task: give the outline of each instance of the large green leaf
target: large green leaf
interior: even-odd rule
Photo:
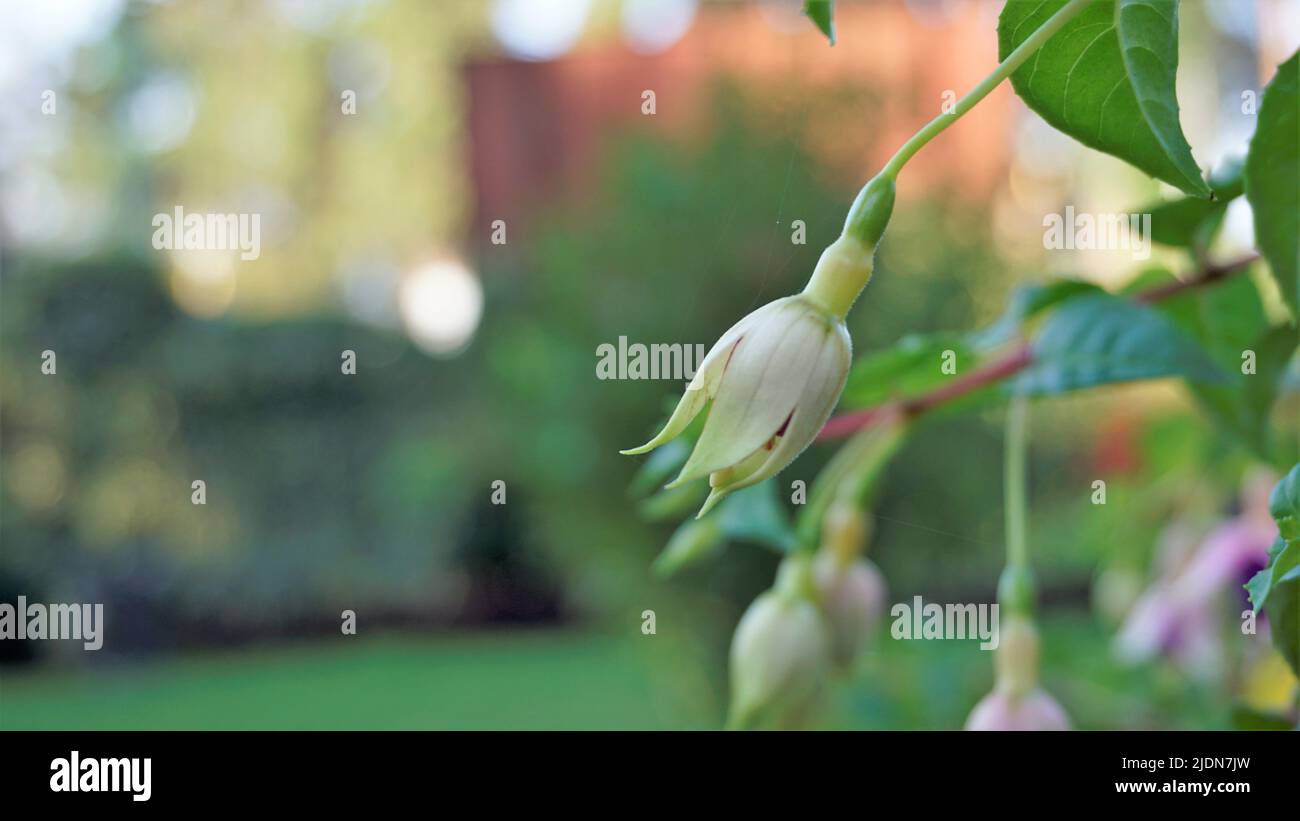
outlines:
[[[1097,0],[1057,32],[1010,78],[1017,94],[1050,124],[1084,144],[1117,157],[1187,193],[1205,197],[1211,195],[1181,129],[1175,89],[1178,60],[1178,9],[1175,0]],[[999,53],[1002,60],[1068,0],[1012,0],[1005,5],[998,22]]]
[[[1012,384],[1012,390],[1040,394],[1051,394],[1108,383],[1174,376],[1210,383],[1227,381],[1229,376],[1211,360],[1192,338],[1171,320],[1152,308],[1107,294],[1080,296],[1065,303],[1048,317],[1032,345],[1033,362]]]
[[[1188,289],[1159,303],[1155,307],[1194,337],[1216,362],[1227,370],[1239,371],[1242,352],[1269,329],[1268,319],[1261,299],[1252,279],[1243,272],[1211,287]]]
[[[906,336],[890,347],[859,357],[852,367],[841,401],[841,409],[858,408],[912,396],[938,384],[955,378],[955,374],[945,374],[942,369],[945,351],[953,351],[957,375],[975,366],[975,358],[968,343],[959,336],[947,334]]]
[[[1161,301],[1156,307],[1195,339],[1214,361],[1228,373],[1242,373],[1243,352],[1253,351],[1256,370],[1226,384],[1190,384],[1191,391],[1217,424],[1239,438],[1261,458],[1269,460],[1274,456],[1269,417],[1287,366],[1300,343],[1300,331],[1288,324],[1270,328],[1267,315],[1255,284],[1249,276],[1240,274],[1211,288],[1190,289],[1172,298]]]
[[[1191,386],[1193,394],[1215,420],[1241,439],[1260,458],[1268,462],[1275,458],[1273,430],[1269,424],[1271,411],[1279,393],[1280,384],[1300,341],[1300,330],[1293,326],[1284,325],[1267,330],[1248,347],[1257,356],[1255,373],[1243,376],[1244,386],[1240,388],[1218,385],[1195,384]]]
[[[1300,675],[1300,464],[1296,464],[1277,485],[1270,496],[1269,509],[1279,528],[1279,537],[1271,549],[1269,565],[1246,584],[1254,609],[1263,608],[1268,617],[1273,644],[1296,672]]]
[[[1064,301],[1086,294],[1096,293],[1100,290],[1097,285],[1079,280],[1062,279],[1046,283],[1020,286],[1014,290],[1002,315],[990,326],[972,335],[970,343],[979,348],[987,348],[1009,341],[1022,331],[1025,323],[1039,313]]]
[[[1254,215],[1256,242],[1268,261],[1278,285],[1294,316],[1300,318],[1300,194],[1300,51],[1281,65],[1265,92],[1260,110],[1256,132],[1251,142],[1245,169],[1245,190]]]
[[[835,45],[836,37],[833,15],[833,0],[805,0],[803,7],[804,14],[808,16],[822,33],[828,38],[830,45]]]
[[[1295,563],[1296,555],[1289,555],[1282,563],[1278,560],[1287,547],[1286,542],[1279,536],[1270,547],[1268,553],[1268,562],[1265,568],[1259,571],[1244,585],[1254,609],[1258,611],[1267,604],[1268,597],[1272,589],[1275,573],[1278,573],[1278,578],[1285,576]]]
[[[1275,487],[1270,495],[1269,506],[1270,513],[1278,525],[1280,537],[1289,544],[1300,542],[1300,464],[1296,464]]]

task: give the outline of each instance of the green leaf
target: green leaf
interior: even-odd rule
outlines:
[[[1236,436],[1265,461],[1271,461],[1273,445],[1269,417],[1288,365],[1300,343],[1300,330],[1288,325],[1271,328],[1258,290],[1250,277],[1240,274],[1210,288],[1192,289],[1160,302],[1156,307],[1192,336],[1217,364],[1227,372],[1241,373],[1244,352],[1253,351],[1255,371],[1223,385],[1190,384],[1190,390],[1216,423]]]
[[[709,487],[707,481],[702,479],[670,489],[664,489],[638,503],[637,508],[638,514],[643,518],[650,521],[656,521],[681,518],[689,514],[693,516],[703,503],[708,495]]]
[[[1243,705],[1235,705],[1232,711],[1231,718],[1232,728],[1239,730],[1256,730],[1286,731],[1293,729],[1293,723],[1284,715],[1274,714],[1259,710]]]
[[[1188,289],[1160,302],[1155,307],[1194,337],[1211,356],[1225,369],[1236,371],[1240,368],[1242,351],[1247,348],[1269,329],[1268,318],[1258,291],[1252,279],[1243,272],[1207,288]]]
[[[1002,315],[993,324],[971,336],[971,344],[979,348],[988,348],[1005,343],[1021,332],[1026,321],[1048,308],[1080,295],[1099,292],[1099,288],[1094,284],[1078,280],[1064,279],[1042,284],[1031,284],[1018,287],[1014,290]]]
[[[1269,419],[1288,365],[1300,343],[1300,329],[1294,326],[1284,325],[1269,330],[1249,346],[1256,356],[1256,373],[1243,376],[1244,389],[1236,390],[1229,387],[1214,385],[1191,385],[1193,394],[1221,424],[1238,436],[1262,459],[1270,462],[1273,452],[1272,430],[1269,424]]]
[[[1244,161],[1231,161],[1209,178],[1214,197],[1211,201],[1193,196],[1150,204],[1140,209],[1138,213],[1151,214],[1151,239],[1166,246],[1200,249],[1208,248],[1221,225],[1229,203],[1244,192],[1243,172]]]
[[[1256,611],[1263,607],[1268,618],[1273,644],[1296,673],[1300,675],[1300,464],[1296,464],[1275,487],[1270,495],[1269,510],[1279,527],[1279,537],[1270,550],[1270,564],[1246,584]]]
[[[687,567],[697,564],[722,552],[727,541],[745,541],[767,547],[782,553],[788,553],[795,546],[795,537],[788,516],[777,495],[775,480],[768,480],[758,485],[733,493],[721,502],[714,513],[701,519],[688,519],[675,532],[654,563],[654,572],[661,577],[668,577]],[[706,482],[690,483],[706,490]]]
[[[1269,506],[1270,514],[1278,524],[1280,537],[1289,544],[1300,542],[1300,464],[1296,464],[1275,487],[1270,495]]]
[[[1267,260],[1284,298],[1295,317],[1300,318],[1300,194],[1300,51],[1281,65],[1264,93],[1255,134],[1251,142],[1246,162],[1245,181],[1246,196],[1252,207],[1257,244]]]
[[[828,38],[830,45],[835,45],[836,37],[833,15],[833,0],[805,0],[803,7],[804,14],[810,18],[821,32]]]
[[[638,470],[629,487],[630,492],[635,496],[643,496],[652,492],[666,484],[685,463],[693,447],[693,443],[682,436],[664,444],[652,452]]]
[[[1266,567],[1257,572],[1244,586],[1254,609],[1257,612],[1264,606],[1273,583],[1275,564],[1278,557],[1287,545],[1279,536],[1269,548],[1268,553],[1269,559]]]
[[[653,564],[653,570],[658,577],[666,578],[689,566],[699,563],[722,552],[725,542],[719,518],[709,517],[701,520],[689,519],[678,528]]]
[[[1276,572],[1265,609],[1269,622],[1272,641],[1275,647],[1287,661],[1292,670],[1300,674],[1300,579],[1294,572],[1300,564],[1300,542],[1291,542],[1278,558],[1276,564],[1280,565],[1289,558],[1291,571],[1278,579]]]
[[[860,357],[853,365],[841,399],[841,409],[849,409],[869,406],[914,395],[943,382],[953,379],[955,375],[942,373],[941,367],[946,351],[952,351],[956,359],[957,374],[975,365],[975,357],[968,343],[959,336],[948,334],[930,335],[908,335],[890,347]]]
[[[719,521],[722,533],[729,539],[752,542],[772,548],[780,552],[789,552],[795,544],[794,533],[785,510],[782,506],[777,495],[775,479],[770,479],[752,487],[733,493],[722,502],[714,515]]]
[[[1051,125],[1088,146],[1115,156],[1189,194],[1205,197],[1211,195],[1181,129],[1175,89],[1178,60],[1178,9],[1175,0],[1097,0],[1057,32],[1010,78],[1017,94]],[[1003,59],[1068,1],[1007,2],[998,21],[999,59]]]
[[[1179,280],[1168,268],[1157,265],[1153,265],[1143,269],[1133,276],[1114,292],[1119,295],[1140,300],[1140,295],[1145,291],[1168,286]],[[1162,302],[1159,306],[1163,309],[1167,302]]]
[[[1033,362],[1011,385],[1014,391],[1041,394],[1051,394],[1108,383],[1175,376],[1206,382],[1225,381],[1228,377],[1183,330],[1166,317],[1149,307],[1107,294],[1095,294],[1072,299],[1050,315],[1032,344]]]

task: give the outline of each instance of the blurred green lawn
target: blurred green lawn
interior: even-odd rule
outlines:
[[[527,631],[504,634],[468,634],[462,637],[343,639],[209,655],[192,659],[130,665],[88,674],[50,672],[6,673],[0,688],[0,729],[410,729],[684,727],[682,718],[662,715],[654,702],[646,660],[621,640],[584,634]]]
[[[645,651],[657,637],[624,638],[578,631],[531,630],[469,633],[434,637],[388,636],[317,641],[110,667],[90,672],[61,671],[5,672],[0,687],[0,729],[520,729],[713,728],[721,725],[720,683],[681,658]],[[1075,614],[1044,619],[1044,684],[1068,709],[1076,727],[1088,729],[1227,727],[1229,719],[1222,695],[1192,684],[1168,668],[1122,668],[1110,660],[1105,632],[1088,616]],[[863,660],[850,686],[838,687],[819,726],[875,729],[959,728],[971,707],[992,684],[992,656],[963,641],[893,641],[882,635]]]

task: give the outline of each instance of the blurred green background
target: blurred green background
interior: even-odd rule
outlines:
[[[643,521],[626,489],[638,463],[616,452],[643,440],[681,390],[678,381],[598,381],[595,349],[618,340],[708,345],[743,312],[801,287],[822,248],[836,237],[854,191],[904,135],[936,112],[943,88],[969,88],[995,60],[992,4],[849,3],[834,52],[789,4],[574,2],[544,18],[519,3],[280,2],[176,3],[88,2],[72,11],[7,8],[5,191],[0,318],[0,600],[104,602],[106,645],[93,654],[55,642],[0,645],[0,728],[704,728],[720,726],[726,707],[726,648],[740,612],[770,582],[777,555],[743,545],[668,582],[648,570],[675,523]],[[1109,649],[1121,607],[1096,607],[1093,583],[1106,567],[1140,587],[1162,526],[1181,511],[1231,515],[1250,456],[1171,384],[1117,388],[1043,405],[1034,411],[1031,532],[1042,584],[1045,681],[1081,728],[1229,727],[1240,712],[1285,704],[1287,679],[1195,678],[1168,662],[1122,665]],[[1071,261],[1042,251],[1040,214],[1068,201],[1138,204],[1162,193],[1146,178],[1055,136],[1002,91],[921,157],[900,202],[868,297],[849,319],[856,350],[869,352],[914,332],[973,329],[994,319],[1013,284],[1070,273],[1114,286],[1138,273],[1129,259]],[[934,420],[893,462],[880,500],[872,549],[896,601],[991,601],[1002,555],[1001,415],[993,411]],[[819,727],[955,728],[992,683],[991,658],[969,642],[892,642],[884,630],[852,679],[837,689]],[[1185,3],[1186,76],[1215,78],[1224,100],[1255,80],[1266,44],[1202,3]],[[262,214],[261,258],[151,248],[152,216],[174,209]],[[1243,133],[1212,94],[1188,103],[1189,136],[1210,160],[1240,148]],[[834,448],[817,446],[778,479],[811,481]],[[1250,245],[1234,212],[1222,240],[1227,251]],[[1107,505],[1088,503],[1093,479],[1109,481]],[[341,611],[356,611],[357,636],[340,636]],[[41,374],[42,351],[57,352],[57,375]],[[206,505],[190,504],[193,480],[206,482]],[[641,633],[643,610],[656,611],[656,634]],[[356,374],[341,373],[341,352],[356,352]],[[56,91],[57,113],[42,114],[43,91]],[[792,244],[793,220],[804,220],[807,244]],[[492,504],[493,482],[505,481],[507,504]],[[645,114],[643,89],[656,90],[656,112]],[[492,243],[495,220],[505,220],[506,244]],[[867,45],[897,43],[884,58]]]

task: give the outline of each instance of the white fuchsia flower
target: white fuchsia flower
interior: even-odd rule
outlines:
[[[699,515],[703,515],[730,492],[759,483],[781,471],[813,441],[829,417],[845,385],[851,364],[851,341],[843,317],[870,274],[873,250],[855,238],[843,237],[826,249],[805,292],[766,304],[734,324],[710,350],[664,428],[645,445],[621,452],[628,455],[645,453],[679,436],[708,405],[708,416],[702,432],[680,474],[669,487],[708,476],[712,490]]]

